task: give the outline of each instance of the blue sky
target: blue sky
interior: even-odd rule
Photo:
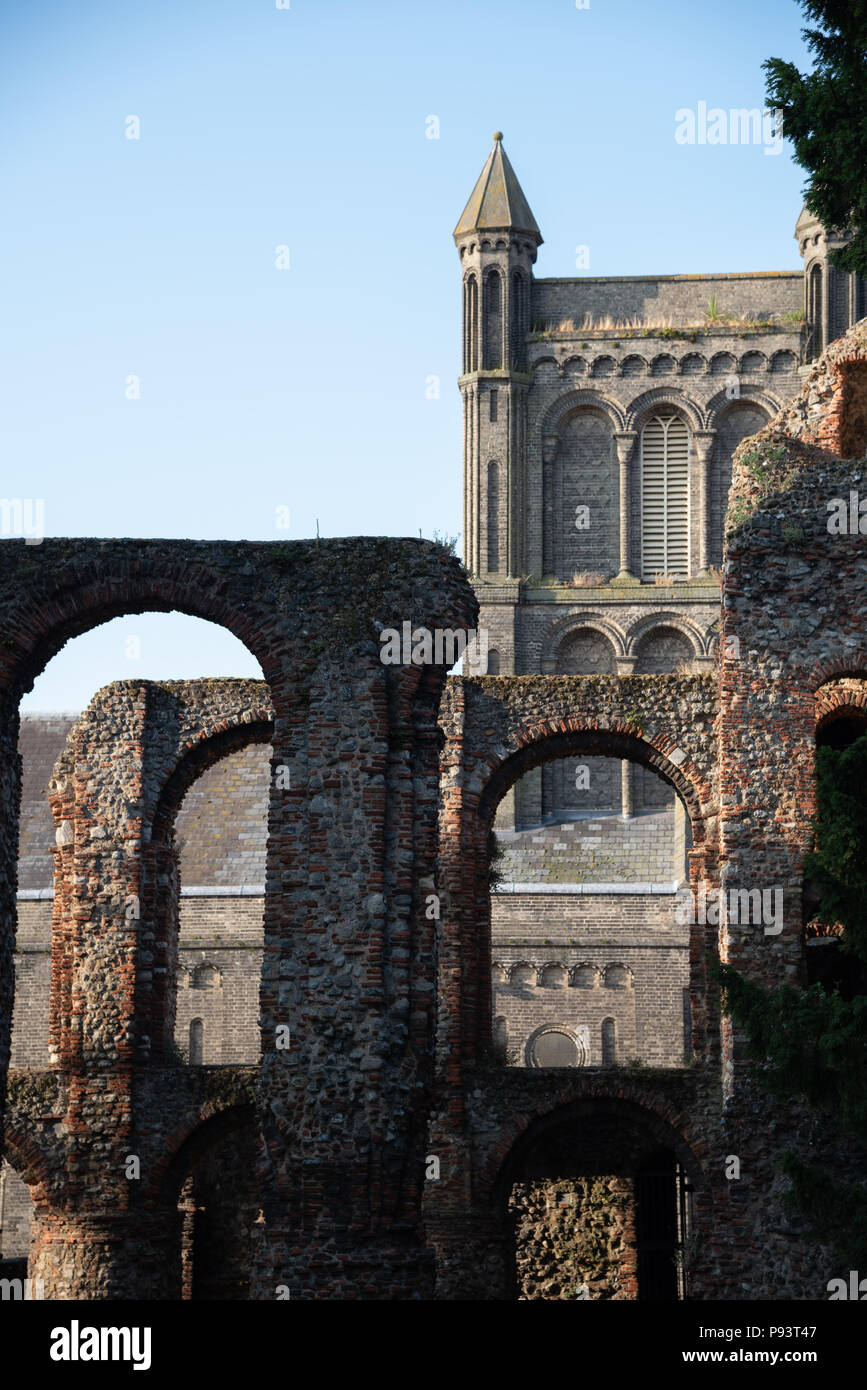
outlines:
[[[571,0],[413,5],[392,0],[292,0],[288,10],[268,0],[152,0],[146,5],[9,2],[0,16],[0,109],[6,134],[0,170],[8,213],[0,228],[5,334],[0,382],[4,496],[44,498],[46,535],[281,539],[321,535],[458,533],[460,528],[459,268],[451,233],[498,129],[545,238],[535,270],[540,275],[575,275],[575,247],[590,247],[590,275],[799,269],[793,233],[804,181],[787,148],[771,157],[758,146],[682,146],[673,139],[677,108],[763,106],[763,59],[781,55],[805,66],[801,9],[791,0],[696,5],[694,0],[593,0],[582,10]],[[117,620],[75,641],[47,669],[24,708],[78,709],[107,680],[259,673],[231,636],[179,615]],[[143,654],[134,666],[125,654],[129,634],[139,635]],[[140,139],[125,138],[130,115],[140,121]],[[289,529],[277,529],[278,508],[289,508]],[[289,247],[288,270],[275,265],[280,246]],[[426,138],[430,115],[439,120],[439,139]],[[431,376],[439,377],[439,398],[426,394]]]

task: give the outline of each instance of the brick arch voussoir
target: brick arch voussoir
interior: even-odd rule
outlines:
[[[816,693],[814,701],[815,720],[817,732],[825,723],[848,712],[867,714],[867,675],[863,686],[855,689],[839,685],[835,682],[825,683]]]
[[[233,715],[205,726],[195,735],[187,739],[174,766],[165,778],[159,791],[152,823],[152,835],[155,842],[168,840],[177,813],[190,787],[206,771],[224,758],[253,744],[266,744],[272,741],[274,730],[273,712],[269,704]]]
[[[817,694],[821,686],[842,678],[867,678],[867,652],[858,651],[820,663],[813,667],[809,680],[810,689]]]
[[[142,1190],[142,1199],[146,1205],[175,1200],[185,1178],[212,1146],[227,1135],[255,1124],[255,1107],[252,1101],[228,1101],[211,1100],[203,1103],[190,1118],[167,1136],[163,1150],[150,1166],[148,1179]]]
[[[514,1169],[521,1155],[545,1131],[570,1122],[598,1103],[613,1105],[622,1110],[624,1122],[655,1123],[663,1125],[672,1144],[697,1186],[705,1174],[708,1155],[707,1144],[693,1134],[693,1124],[689,1117],[662,1094],[641,1083],[617,1078],[583,1075],[579,1072],[564,1083],[557,1094],[548,1093],[543,1103],[511,1116],[491,1143],[478,1168],[478,1194],[497,1204],[503,1200],[510,1170]]]
[[[5,649],[0,652],[0,691],[16,703],[66,642],[117,617],[146,612],[178,612],[215,623],[233,633],[248,649],[266,673],[278,671],[285,662],[285,643],[279,644],[272,611],[250,603],[248,594],[233,596],[223,574],[202,563],[185,565],[153,562],[157,573],[136,573],[128,560],[115,575],[83,578],[78,582],[64,575],[63,588],[35,582],[21,602],[8,610],[4,623]],[[274,642],[269,638],[274,627]]]
[[[52,1200],[52,1192],[57,1182],[63,1175],[63,1166],[61,1160],[51,1158],[35,1141],[30,1134],[23,1131],[15,1122],[14,1114],[7,1110],[4,1128],[3,1156],[16,1173],[30,1190],[31,1197],[34,1202]]]
[[[498,803],[514,783],[527,772],[546,762],[583,753],[609,756],[639,763],[652,769],[673,786],[682,799],[690,818],[694,845],[698,846],[707,839],[700,788],[704,777],[688,757],[678,766],[667,755],[678,746],[676,740],[662,732],[649,739],[637,735],[633,726],[624,720],[615,719],[605,724],[584,718],[565,717],[554,720],[541,720],[532,724],[522,724],[513,729],[497,751],[491,750],[481,764],[488,770],[478,793],[479,823],[486,834]]]

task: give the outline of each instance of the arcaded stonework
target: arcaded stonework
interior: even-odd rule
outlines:
[[[7,1155],[35,1204],[30,1270],[51,1297],[270,1298],[456,1299],[633,1298],[672,1275],[648,1266],[648,1190],[668,1182],[690,1212],[678,1277],[692,1299],[825,1299],[829,1280],[847,1274],[835,1250],[810,1244],[785,1210],[777,1158],[784,1147],[824,1160],[842,1180],[863,1180],[865,1153],[827,1118],[766,1098],[754,1088],[707,971],[714,954],[767,984],[805,981],[801,864],[810,842],[816,728],[835,715],[867,709],[867,646],[859,501],[867,469],[867,323],[832,344],[793,403],[736,453],[722,596],[720,667],[703,673],[452,677],[432,666],[387,667],[378,659],[380,626],[473,626],[477,607],[456,562],[428,543],[360,541],[272,547],[140,542],[46,542],[39,556],[12,541],[1,548],[0,628],[5,677],[3,867],[7,929],[2,1021],[8,1039],[15,876],[17,696],[64,638],[120,611],[176,606],[229,625],[260,658],[266,682],[120,682],[101,692],[70,733],[49,791],[57,832],[51,955],[50,1066],[14,1069],[8,1090]],[[688,924],[689,1052],[636,1066],[590,1051],[584,1066],[504,1066],[494,1045],[489,837],[497,806],[519,778],[559,757],[625,758],[651,769],[677,793],[689,822],[691,888],[782,893],[782,921]],[[226,751],[257,742],[273,747],[261,992],[261,1063],[181,1066],[171,1052],[179,961],[178,860],[172,824],[187,787]],[[618,955],[565,964],[566,931],[533,966],[549,993],[638,989]],[[833,526],[844,504],[854,526]]]
[[[432,1287],[432,1262],[417,1228],[424,1155],[423,1116],[435,1022],[434,922],[424,915],[423,885],[435,874],[437,777],[436,712],[445,670],[432,666],[387,666],[380,659],[380,627],[472,628],[478,610],[457,562],[430,543],[366,540],[264,545],[157,542],[45,541],[39,549],[4,543],[0,581],[3,709],[3,911],[0,1060],[5,1081],[10,1026],[19,766],[16,751],[18,697],[65,639],[120,612],[176,608],[223,624],[248,645],[262,666],[271,694],[266,709],[219,682],[193,713],[181,689],[110,687],[104,708],[79,728],[73,761],[55,787],[60,875],[52,950],[52,1043],[57,1060],[50,1073],[16,1075],[9,1135],[10,1157],[35,1199],[36,1233],[31,1265],[50,1296],[175,1297],[173,1263],[166,1255],[177,1221],[177,1195],[190,1164],[180,1155],[218,1110],[234,1110],[236,1128],[250,1122],[246,1077],[165,1065],[177,944],[171,818],[187,785],[234,738],[240,743],[257,725],[274,750],[261,988],[262,1051],[256,1110],[258,1201],[252,1295],[272,1299],[282,1285],[298,1297],[413,1297]]]

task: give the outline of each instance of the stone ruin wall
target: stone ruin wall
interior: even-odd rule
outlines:
[[[75,813],[57,848],[70,888],[57,900],[52,966],[52,1041],[61,1069],[12,1076],[8,1131],[10,1155],[33,1192],[38,1230],[33,1266],[55,1296],[178,1296],[165,1282],[166,1216],[196,1158],[205,1182],[209,1165],[187,1147],[220,1124],[253,1125],[260,1212],[250,1263],[250,1296],[267,1299],[282,1280],[300,1297],[431,1297],[457,1298],[515,1296],[507,1252],[510,1221],[542,1227],[533,1145],[558,1116],[588,1136],[607,1126],[636,1135],[637,1157],[665,1145],[690,1175],[696,1214],[689,1289],[693,1298],[821,1298],[839,1263],[833,1251],[811,1245],[784,1212],[777,1160],[783,1145],[825,1156],[842,1177],[862,1175],[865,1155],[830,1123],[758,1095],[703,971],[718,934],[708,927],[690,932],[691,1025],[697,1065],[639,1072],[490,1070],[482,1052],[491,1027],[485,840],[499,796],[524,772],[555,755],[637,757],[675,786],[692,820],[691,881],[724,887],[782,887],[785,924],[779,937],[730,924],[719,945],[722,956],[767,985],[804,979],[800,865],[810,839],[816,712],[867,694],[867,636],[863,611],[863,540],[828,532],[828,503],[860,489],[867,450],[867,329],[862,324],[838,341],[812,371],[798,399],[736,454],[722,600],[723,654],[718,677],[491,677],[452,682],[441,705],[443,671],[382,668],[373,624],[473,625],[475,604],[457,566],[434,547],[394,541],[227,547],[150,542],[45,542],[41,556],[6,542],[0,584],[4,692],[0,882],[5,928],[0,974],[1,1062],[7,1061],[14,915],[17,697],[63,640],[106,616],[144,606],[180,607],[228,625],[258,656],[272,695],[274,761],[298,774],[285,801],[272,793],[260,1068],[171,1070],[157,1061],[159,1040],[170,1035],[167,982],[176,963],[154,927],[171,919],[175,876],[159,820],[173,775],[199,737],[167,696],[158,719],[166,758],[142,761],[153,703],[114,689],[105,713],[79,740],[80,775],[54,794]],[[582,1175],[549,1174],[555,1182],[631,1181],[627,1141],[616,1164],[584,1147]],[[91,781],[121,734],[127,793],[101,800]],[[372,582],[362,615],[342,585],[359,552]],[[133,1143],[146,1159],[147,1181],[133,1194],[117,1174]],[[140,937],[125,925],[130,892],[149,905]],[[293,1019],[293,1047],[284,1058],[272,1043],[281,1020]],[[424,914],[425,895],[437,891],[443,912],[436,928]],[[615,1222],[598,1238],[628,1244],[626,1221]],[[425,1154],[439,1155],[441,1177],[423,1182]],[[737,1183],[723,1177],[730,1153],[742,1160]],[[586,1249],[574,1272],[592,1272]]]

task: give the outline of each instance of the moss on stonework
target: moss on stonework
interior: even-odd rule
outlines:
[[[7,1091],[8,1107],[22,1113],[27,1113],[50,1110],[57,1101],[59,1093],[59,1074],[54,1071],[39,1069],[16,1069],[9,1072]]]
[[[628,1250],[625,1234],[632,1209],[632,1194],[619,1178],[591,1176],[515,1183],[509,1204],[515,1223],[515,1245],[519,1300],[622,1299],[621,1267]]]
[[[249,1068],[229,1068],[206,1069],[201,1072],[203,1098],[221,1108],[227,1108],[231,1106],[255,1103],[257,1094],[256,1075],[251,1073]]]

